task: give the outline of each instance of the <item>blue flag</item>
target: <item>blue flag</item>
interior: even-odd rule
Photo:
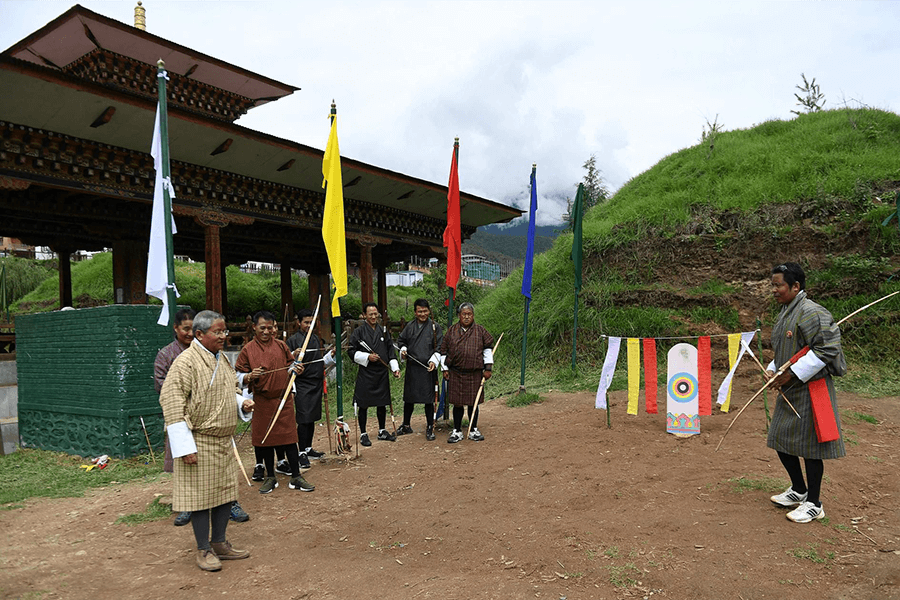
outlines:
[[[533,167],[530,180],[531,190],[531,198],[526,257],[524,267],[522,288],[521,293],[531,301],[532,276],[534,252],[535,223],[537,208],[536,173],[536,167]]]

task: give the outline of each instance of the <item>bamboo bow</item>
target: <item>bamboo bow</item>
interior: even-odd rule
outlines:
[[[723,435],[715,450],[717,452],[721,446],[726,436],[733,426],[737,419],[749,405],[753,401],[765,390],[769,388],[778,376],[782,375],[790,366],[794,364],[810,350],[809,346],[805,346],[780,367],[773,377],[768,380],[748,401],[735,416]],[[899,293],[900,289],[866,305],[856,310],[839,321],[836,325],[839,326],[857,314]]]
[[[479,404],[479,399],[481,398],[486,380],[483,375],[476,397],[470,421],[467,430],[467,436],[471,433],[472,423],[476,417]],[[501,334],[492,350],[492,355],[495,353],[504,334],[502,332]]]

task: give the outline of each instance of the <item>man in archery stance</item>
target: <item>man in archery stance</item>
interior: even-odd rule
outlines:
[[[315,423],[322,418],[322,409],[323,386],[326,367],[334,363],[334,351],[327,352],[318,336],[313,333],[309,337],[303,360],[303,371],[295,379],[295,393],[294,397],[299,448],[299,460],[301,468],[310,468],[310,459],[319,459],[325,454],[311,448],[315,431]],[[299,324],[299,330],[286,341],[291,351],[296,351],[301,348],[313,324],[313,311],[303,308],[296,314]]]
[[[805,273],[798,263],[786,263],[773,268],[771,278],[774,297],[783,306],[771,333],[776,359],[767,367],[767,374],[782,391],[799,413],[799,419],[782,400],[777,401],[767,439],[767,446],[775,449],[791,480],[791,486],[783,493],[771,497],[772,502],[781,507],[796,507],[785,516],[796,523],[806,523],[826,516],[819,497],[824,470],[823,459],[842,458],[845,454],[832,376],[843,376],[846,371],[846,363],[841,347],[841,334],[830,313],[824,308],[808,299],[805,290]],[[777,365],[786,364],[805,345],[810,350],[782,373],[776,376]],[[807,482],[803,477],[799,457],[804,457]]]
[[[252,441],[255,448],[257,464],[264,464],[268,474],[259,490],[261,494],[269,494],[278,486],[275,468],[275,448],[280,447],[284,450],[291,469],[290,489],[312,492],[316,488],[307,482],[300,474],[296,424],[294,414],[292,389],[288,394],[285,405],[288,410],[278,411],[290,378],[289,367],[299,371],[302,367],[292,367],[295,356],[284,342],[276,337],[275,315],[265,310],[256,313],[253,317],[254,338],[244,346],[237,358],[235,366],[241,388],[250,388],[255,403],[256,417],[252,423]]]
[[[372,446],[366,429],[367,423],[367,411],[370,406],[375,406],[379,429],[377,439],[387,441],[396,441],[396,436],[385,429],[387,408],[391,401],[390,384],[388,374],[390,369],[396,379],[400,377],[399,366],[391,339],[385,328],[378,324],[379,312],[376,303],[367,303],[363,308],[365,316],[365,323],[354,330],[348,341],[348,354],[360,367],[357,373],[353,402],[359,408],[358,420],[361,446]]]
[[[404,410],[403,423],[396,434],[401,435],[414,433],[411,427],[411,418],[416,404],[424,404],[426,417],[426,439],[430,441],[435,439],[433,428],[435,392],[437,383],[436,368],[440,361],[438,352],[443,336],[441,328],[430,317],[430,307],[426,299],[420,298],[414,302],[416,319],[405,326],[398,338],[401,359],[408,359],[404,385]]]
[[[464,407],[468,407],[468,416],[470,420],[469,440],[483,441],[484,437],[477,427],[478,414],[474,412],[475,401],[482,379],[487,380],[491,377],[493,358],[492,345],[495,339],[485,328],[474,322],[474,306],[470,303],[461,303],[458,309],[458,322],[451,326],[443,338],[440,349],[444,380],[448,380],[448,402],[453,405],[454,429],[448,439],[448,443],[457,443],[463,439],[462,422]]]
[[[198,549],[197,564],[203,570],[216,571],[221,569],[221,560],[249,558],[249,551],[234,549],[225,537],[232,503],[236,501],[238,492],[237,475],[232,453],[233,436],[239,419],[249,420],[255,402],[239,397],[234,370],[222,352],[227,334],[224,317],[212,311],[202,311],[193,318],[193,342],[173,361],[161,390],[160,400],[174,459],[173,488],[173,509],[192,512],[191,521]]]

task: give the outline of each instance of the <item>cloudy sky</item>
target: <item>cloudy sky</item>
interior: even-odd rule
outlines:
[[[145,1],[148,32],[302,89],[291,96],[252,110],[239,124],[322,149],[328,136],[327,114],[333,98],[338,104],[342,153],[349,157],[446,185],[454,136],[460,137],[460,182],[464,191],[525,208],[531,163],[538,163],[539,225],[556,223],[583,172],[582,165],[593,153],[610,189],[616,189],[669,154],[697,143],[707,122],[717,120],[727,130],[746,128],[770,119],[790,119],[802,73],[817,79],[829,107],[863,104],[892,111],[900,111],[900,80],[896,77],[900,48],[900,3],[884,1],[829,2],[563,1],[486,2],[266,1]],[[75,1],[0,0],[0,47],[7,48],[68,9]],[[131,24],[135,2],[80,0],[83,7]]]

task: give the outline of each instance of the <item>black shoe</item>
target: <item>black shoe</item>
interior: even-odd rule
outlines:
[[[325,456],[325,453],[317,451],[311,448],[310,448],[305,451],[309,459],[320,459]]]
[[[369,447],[373,445],[372,444],[367,433],[362,433],[360,437],[360,444],[365,447]]]
[[[263,481],[265,478],[265,468],[263,464],[256,464],[251,479],[254,481]]]
[[[299,465],[301,469],[307,469],[312,468],[308,457],[306,453],[301,453],[299,456]]]
[[[275,472],[280,474],[291,475],[291,470],[289,462],[285,458],[284,460],[278,461],[275,468]]]
[[[435,437],[434,430],[433,426],[428,426],[426,429],[426,440],[431,441],[435,440]]]
[[[414,432],[410,425],[402,424],[397,430],[396,436],[397,435],[398,436],[408,434],[413,434]]]
[[[230,520],[237,522],[245,522],[250,519],[249,515],[244,511],[237,501],[234,501],[231,506],[230,515]]]
[[[381,429],[378,434],[377,439],[381,441],[389,441],[394,442],[396,439],[396,435],[392,434],[385,429]]]
[[[189,511],[179,512],[174,521],[174,526],[182,526],[187,525],[190,521],[192,513]]]

